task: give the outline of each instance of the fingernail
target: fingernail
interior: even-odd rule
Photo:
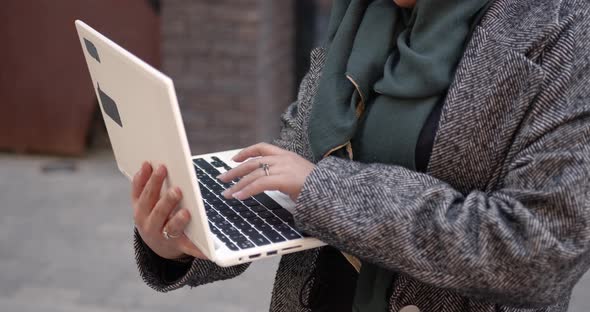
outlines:
[[[177,200],[178,198],[178,192],[177,194],[176,190],[172,189],[174,190],[170,190],[170,196],[173,200]]]
[[[215,178],[219,180],[222,179],[225,175],[225,173],[223,173],[219,175]]]
[[[235,199],[241,200],[244,198],[242,198],[244,194],[242,193],[244,192],[241,191],[234,193],[233,196]]]
[[[174,199],[176,200],[180,199],[180,190],[177,188],[176,188],[172,190],[172,194]]]
[[[222,192],[221,195],[225,197],[227,197],[228,193],[229,195],[229,190],[226,190]]]
[[[166,168],[165,167],[164,165],[160,165],[157,170],[157,173],[160,175],[164,175],[165,173]]]

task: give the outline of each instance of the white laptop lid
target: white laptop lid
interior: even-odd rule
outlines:
[[[188,209],[192,217],[185,233],[194,244],[210,259],[215,261],[215,253],[212,235],[209,235],[209,227],[202,202],[196,176],[190,155],[190,151],[173,84],[171,79],[128,52],[81,21],[76,21],[76,27],[109,135],[119,169],[131,179],[145,160],[150,161],[154,167],[164,163],[168,169],[168,177],[164,189],[174,185],[180,187],[183,193],[182,207]]]

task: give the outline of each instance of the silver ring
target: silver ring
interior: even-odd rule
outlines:
[[[264,170],[266,176],[270,176],[270,165],[269,165],[265,163],[260,163],[260,166],[259,167]]]
[[[167,240],[174,239],[179,237],[179,235],[173,235],[169,234],[167,230],[165,228],[162,233],[163,233],[164,238]]]

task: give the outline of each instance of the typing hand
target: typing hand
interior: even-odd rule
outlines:
[[[315,165],[297,154],[266,143],[260,143],[244,149],[232,158],[235,162],[244,162],[237,167],[224,173],[217,178],[224,182],[228,182],[237,178],[241,177],[239,182],[223,193],[226,198],[233,197],[242,200],[265,191],[272,190],[277,190],[289,195],[294,202],[299,195],[306,179],[315,167]]]

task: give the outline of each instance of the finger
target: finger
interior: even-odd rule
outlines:
[[[174,236],[181,236],[184,230],[190,221],[190,213],[185,209],[181,209],[174,214],[166,223],[164,227],[169,235]]]
[[[261,167],[261,164],[265,163],[269,165],[269,166],[275,164],[278,160],[276,156],[271,156],[267,157],[263,157],[255,158],[251,159],[244,163],[226,172],[217,177],[217,178],[223,182],[228,182],[233,180],[237,178],[244,177],[253,172]]]
[[[233,197],[239,200],[244,200],[254,195],[260,194],[265,191],[277,190],[282,191],[282,187],[285,183],[286,176],[282,175],[273,175],[271,176],[264,176],[260,178],[255,180],[247,185],[238,192],[233,194]]]
[[[255,157],[266,156],[279,155],[284,154],[289,152],[276,146],[266,143],[260,143],[246,148],[242,150],[231,159],[237,162],[242,162],[249,158]]]
[[[262,169],[257,169],[240,179],[241,180],[230,188],[224,191],[222,194],[225,198],[232,198],[233,194],[240,191],[241,190],[248,185],[252,183],[256,180],[260,178],[265,176],[265,171]]]
[[[135,175],[132,182],[132,199],[137,202],[153,170],[151,165],[147,162],[144,162],[139,171]]]
[[[166,166],[161,165],[157,170],[153,172],[148,181],[140,196],[138,201],[138,205],[149,213],[150,213],[153,208],[158,200],[159,199],[162,188],[163,181],[165,180],[167,173]]]
[[[190,241],[187,236],[183,234],[182,236],[178,238],[179,248],[181,252],[199,259],[208,260],[208,258]]]
[[[174,188],[166,192],[166,193],[156,204],[149,216],[148,223],[148,227],[151,229],[155,229],[159,231],[164,227],[164,223],[169,219],[170,215],[177,206],[182,198],[182,194],[179,188]]]

